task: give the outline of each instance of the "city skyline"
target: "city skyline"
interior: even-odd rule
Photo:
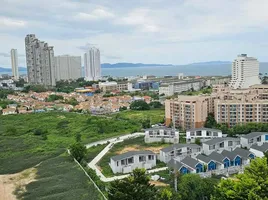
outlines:
[[[197,2],[192,0],[176,1],[157,0],[139,1],[122,1],[118,2],[103,0],[99,1],[95,0],[89,2],[70,0],[48,0],[45,6],[32,0],[22,1],[13,0],[6,3],[4,7],[0,9],[1,13],[0,22],[1,26],[0,33],[0,39],[3,44],[0,48],[0,67],[10,67],[8,49],[15,48],[20,52],[24,52],[23,37],[32,32],[55,46],[55,55],[61,55],[66,54],[80,56],[90,46],[96,46],[103,54],[101,59],[104,63],[131,62],[169,64],[183,64],[215,60],[226,60],[230,61],[240,52],[245,52],[261,61],[267,61],[266,55],[268,43],[267,38],[267,12],[268,4],[263,0],[256,4],[253,0],[241,1],[207,1],[201,0]],[[24,66],[26,56],[22,54],[19,58],[19,66]],[[25,12],[33,10],[39,12]]]

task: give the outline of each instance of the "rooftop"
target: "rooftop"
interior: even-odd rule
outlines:
[[[165,148],[161,149],[161,151],[165,152],[169,152],[175,149],[177,149],[185,147],[196,148],[200,148],[202,147],[196,144],[175,144],[170,146],[169,146]]]
[[[215,132],[222,132],[222,131],[218,129],[204,128],[192,128],[194,129],[190,129],[186,131],[202,131],[203,130]]]
[[[260,146],[259,146],[256,144],[252,145],[251,148],[252,149],[258,150],[262,152],[267,152],[268,150],[268,143],[264,143]]]
[[[124,159],[131,157],[135,155],[155,155],[155,153],[151,151],[147,150],[143,151],[131,151],[118,155],[111,157],[112,160],[116,161]]]
[[[266,134],[268,134],[267,132],[252,132],[246,135],[240,137],[242,138],[251,139],[252,138],[260,136]]]
[[[154,126],[154,127],[146,129],[144,130],[148,131],[161,130],[170,130],[171,131],[175,129],[163,126]]]
[[[199,163],[199,161],[193,158],[189,157],[185,157],[184,159],[180,161],[181,163],[186,165],[192,168],[193,169],[195,169],[197,164]]]
[[[240,141],[240,138],[227,137],[225,138],[215,138],[207,141],[202,144],[212,145],[222,142],[226,140],[227,141]]]

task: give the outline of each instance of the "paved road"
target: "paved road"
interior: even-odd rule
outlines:
[[[134,138],[140,136],[144,136],[145,134],[141,132],[136,132],[138,133],[134,133],[121,136],[111,138],[103,140],[102,140],[95,142],[87,144],[86,147],[87,149],[93,146],[95,146],[101,144],[105,144],[109,142],[112,143],[112,142],[116,142],[118,140],[123,140],[131,138]]]
[[[89,163],[88,162],[88,167],[94,170],[95,170],[96,174],[99,176],[101,181],[106,182],[110,182],[116,180],[123,179],[129,176],[130,174],[123,175],[119,176],[109,177],[108,178],[104,176],[97,166],[97,164],[103,157],[113,146],[113,145],[117,143],[122,142],[127,139],[138,137],[144,135],[144,133],[134,133],[132,134],[124,135],[119,137],[113,138],[108,139],[99,141],[86,145],[86,148],[91,148],[89,147],[95,146],[99,144],[105,144],[109,142],[105,148]],[[166,167],[162,167],[164,168],[151,169],[153,170],[148,170],[148,173],[154,173],[160,171],[166,170],[168,168]]]

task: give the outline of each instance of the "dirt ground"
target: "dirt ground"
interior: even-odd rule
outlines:
[[[150,181],[150,184],[157,186],[159,186],[164,187],[169,185],[159,181]]]
[[[116,152],[118,154],[127,153],[125,152],[132,151],[147,150],[153,151],[155,153],[159,153],[160,151],[163,147],[159,146],[160,147],[141,147],[138,145],[134,145],[126,147],[121,150]]]
[[[19,173],[13,174],[4,175],[0,175],[0,199],[3,200],[16,200],[16,195],[14,194],[15,190],[17,193],[21,193],[25,191],[25,186],[31,182],[35,181],[37,170],[36,168],[30,168]]]

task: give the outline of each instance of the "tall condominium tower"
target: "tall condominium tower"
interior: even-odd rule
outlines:
[[[92,47],[84,54],[84,59],[85,75],[85,79],[89,81],[93,80],[96,81],[101,78],[101,71],[100,56],[100,52],[98,48]]]
[[[236,59],[233,61],[232,66],[232,78],[229,86],[235,89],[244,88],[250,88],[248,87],[256,84],[260,84],[259,73],[259,63],[257,59],[252,57],[247,57],[247,54],[240,54],[242,55],[238,55]]]
[[[25,41],[26,59],[28,75],[28,80],[30,84],[38,84],[48,86],[55,86],[55,74],[54,55],[54,51],[52,46],[50,46],[46,43],[37,39],[34,34],[30,34],[26,36]]]
[[[64,55],[60,56],[56,56],[55,59],[55,75],[56,81],[63,80],[70,80],[70,79],[74,80],[79,78],[82,76],[81,73],[81,56],[75,56]]]
[[[17,49],[11,49],[11,56],[12,72],[12,76],[15,77],[13,78],[17,80],[19,79],[18,64],[18,58]]]

